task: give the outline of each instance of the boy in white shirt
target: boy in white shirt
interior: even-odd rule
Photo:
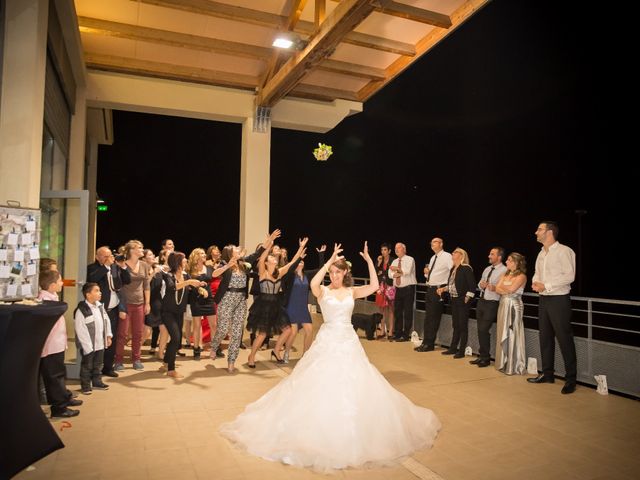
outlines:
[[[104,350],[110,346],[113,336],[108,315],[103,305],[100,301],[101,297],[100,287],[95,283],[89,282],[84,284],[82,290],[85,300],[79,303],[74,313],[76,340],[79,352],[82,356],[80,372],[81,388],[82,393],[88,395],[92,393],[92,389],[105,390],[110,387],[102,381],[102,373]]]

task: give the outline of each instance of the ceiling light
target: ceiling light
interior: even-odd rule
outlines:
[[[283,49],[288,49],[292,47],[294,43],[294,39],[290,35],[286,34],[279,34],[274,40],[272,44],[273,47],[275,47]]]

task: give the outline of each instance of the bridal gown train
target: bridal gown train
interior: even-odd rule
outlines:
[[[311,348],[305,353],[289,376],[252,404],[233,421],[222,425],[219,432],[251,454],[265,459],[322,471],[361,466],[387,465],[417,450],[431,446],[441,426],[440,421],[431,410],[414,405],[408,398],[393,388],[368,359],[350,322],[354,304],[353,296],[338,299],[327,287],[322,287],[324,291],[320,303],[324,321]]]

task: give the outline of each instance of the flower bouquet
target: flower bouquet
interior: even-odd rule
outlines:
[[[323,143],[319,143],[317,148],[314,149],[313,154],[317,161],[326,161],[332,154],[332,147]]]

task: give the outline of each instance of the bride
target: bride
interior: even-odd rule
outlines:
[[[341,254],[341,244],[336,244],[331,258],[311,281],[311,288],[321,307],[324,321],[315,341],[289,376],[252,404],[232,422],[224,424],[219,428],[223,435],[253,455],[269,460],[322,471],[352,467],[387,465],[415,451],[432,445],[441,425],[435,414],[430,410],[415,405],[401,393],[394,389],[369,361],[350,322],[355,299],[368,297],[379,289],[376,270],[365,243],[361,255],[368,264],[370,284],[353,288],[348,265]],[[327,288],[322,282],[328,270],[331,282]],[[387,414],[380,416],[381,410]]]

